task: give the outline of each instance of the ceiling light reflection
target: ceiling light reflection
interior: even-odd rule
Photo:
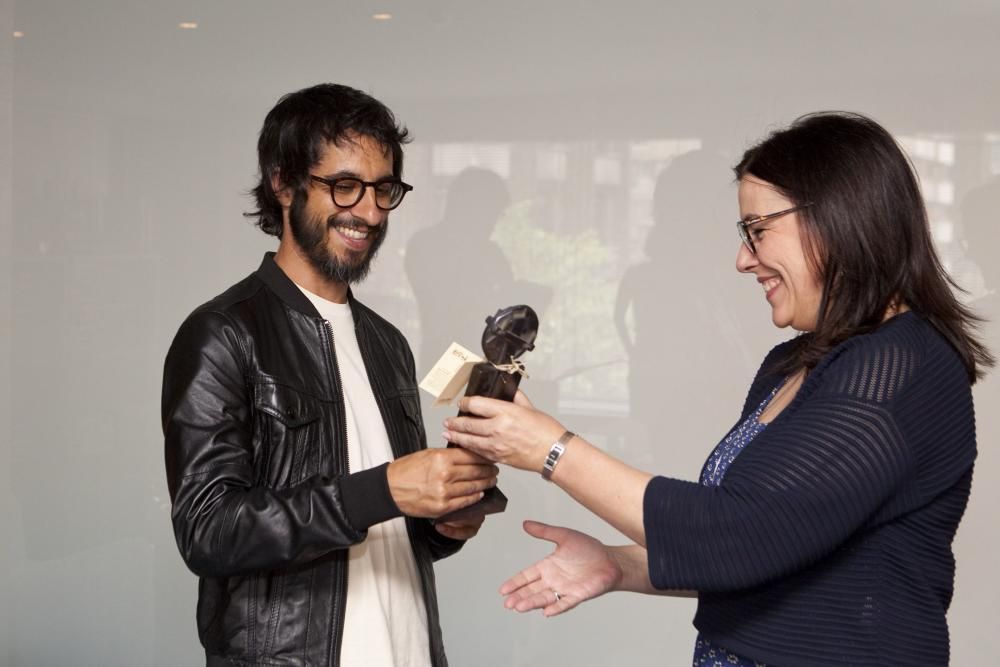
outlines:
[[[379,21],[384,21],[392,19],[392,14],[387,12],[380,12],[372,15],[372,19]]]
[[[178,28],[183,29],[192,30],[198,28],[198,22],[182,22],[178,24]]]

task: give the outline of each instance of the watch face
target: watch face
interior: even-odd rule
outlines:
[[[533,349],[538,327],[538,317],[531,307],[523,304],[498,310],[496,314],[486,318],[487,325],[482,338],[482,349],[487,360],[495,364],[509,363],[513,359],[518,358],[525,352]]]

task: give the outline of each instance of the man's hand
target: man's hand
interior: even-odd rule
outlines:
[[[438,532],[447,537],[458,540],[467,540],[475,536],[480,528],[485,519],[485,515],[475,519],[448,522],[436,523],[435,528]]]
[[[482,498],[485,490],[496,485],[498,468],[476,454],[460,448],[430,448],[398,458],[389,464],[387,472],[388,483],[393,499],[404,515],[415,517],[434,518],[475,503]],[[468,527],[467,522],[461,522],[465,531]]]

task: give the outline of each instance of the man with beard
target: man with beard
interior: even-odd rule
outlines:
[[[349,286],[363,278],[386,232],[389,214],[411,188],[401,180],[404,143],[408,135],[384,105],[360,91],[327,83],[287,95],[268,113],[258,141],[260,181],[254,192],[258,227],[280,239],[277,253],[268,253],[257,271],[196,310],[182,324],[166,357],[162,399],[167,474],[176,540],[187,566],[200,577],[197,624],[208,665],[447,665],[438,620],[432,561],[453,553],[479,529],[480,521],[432,524],[431,519],[477,501],[496,480],[497,468],[463,449],[427,448],[419,407],[412,353],[400,332],[354,298]]]

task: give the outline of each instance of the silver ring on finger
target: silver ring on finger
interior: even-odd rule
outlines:
[[[556,603],[560,602],[563,596],[558,592],[553,590],[553,595],[554,593]]]

